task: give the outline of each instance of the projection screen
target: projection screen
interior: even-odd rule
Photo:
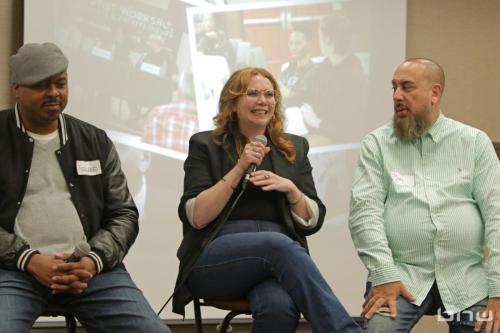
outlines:
[[[369,131],[389,121],[392,117],[391,80],[394,67],[403,60],[405,55],[406,1],[396,0],[328,0],[248,1],[226,0],[202,1],[155,0],[25,0],[25,42],[56,42],[69,58],[69,101],[66,112],[105,129],[117,146],[130,187],[140,211],[140,234],[125,261],[128,270],[155,310],[159,309],[173,290],[178,264],[175,254],[182,237],[181,224],[177,216],[177,208],[183,189],[183,162],[186,156],[189,135],[197,131],[210,129],[217,110],[218,94],[231,72],[245,66],[262,66],[284,81],[283,74],[292,63],[291,32],[299,26],[309,31],[309,47],[312,62],[319,64],[326,61],[318,35],[319,21],[325,15],[335,15],[346,21],[348,27],[339,34],[358,67],[341,71],[327,79],[335,100],[302,100],[294,96],[290,80],[281,83],[291,92],[284,97],[284,111],[287,118],[287,131],[308,137],[311,147],[309,157],[314,168],[314,176],[318,192],[327,207],[326,221],[321,231],[309,239],[311,254],[338,297],[353,316],[359,315],[365,286],[366,272],[354,249],[346,223],[348,211],[351,178],[357,161],[359,143]],[[212,309],[204,309],[204,318],[222,318],[222,313]],[[162,318],[181,319],[168,307],[162,313]],[[188,306],[188,319],[193,316]]]

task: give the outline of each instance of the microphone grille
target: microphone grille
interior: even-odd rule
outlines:
[[[255,136],[254,140],[257,141],[261,142],[262,143],[266,146],[267,146],[267,141],[268,143],[267,137],[264,135],[259,135]]]

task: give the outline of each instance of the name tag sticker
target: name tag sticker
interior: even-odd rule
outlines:
[[[102,174],[101,166],[99,160],[89,161],[83,161],[77,160],[76,162],[77,174],[80,175],[93,176],[97,175]]]
[[[402,186],[408,186],[412,187],[415,186],[415,176],[411,175],[403,175],[397,172],[391,172],[390,174],[392,179],[395,184]]]

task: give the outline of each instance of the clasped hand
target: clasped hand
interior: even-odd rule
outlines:
[[[253,164],[259,166],[264,158],[270,150],[270,147],[265,146],[264,144],[258,141],[254,141],[246,144],[240,157],[237,165],[242,173],[246,172],[250,165]]]
[[[272,172],[263,170],[259,170],[252,173],[249,180],[253,185],[261,187],[265,191],[276,191],[290,193],[297,188],[296,187],[291,180],[282,177]],[[243,152],[238,162],[240,165],[242,170],[246,171],[251,164],[260,165],[265,156],[269,153],[271,148],[262,144],[261,142],[255,141],[245,145]]]
[[[252,173],[249,180],[251,182],[256,186],[261,187],[263,191],[277,191],[287,193],[291,192],[296,187],[291,180],[282,177],[272,172],[263,170],[259,170]]]
[[[36,254],[29,261],[27,269],[41,284],[51,289],[53,294],[61,294],[63,293],[78,294],[88,287],[88,282],[96,273],[96,268],[93,260],[88,257],[83,257],[77,262],[66,262],[68,255],[48,255]]]

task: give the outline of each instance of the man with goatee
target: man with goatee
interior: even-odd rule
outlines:
[[[484,132],[446,117],[440,110],[440,103],[445,83],[444,71],[440,65],[430,59],[415,58],[407,60],[396,68],[392,81],[394,109],[393,122],[370,133],[362,143],[359,163],[353,181],[349,225],[355,246],[368,271],[367,293],[362,312],[366,332],[409,332],[424,314],[436,313],[449,324],[450,332],[498,332],[500,325],[500,166],[491,141]]]

